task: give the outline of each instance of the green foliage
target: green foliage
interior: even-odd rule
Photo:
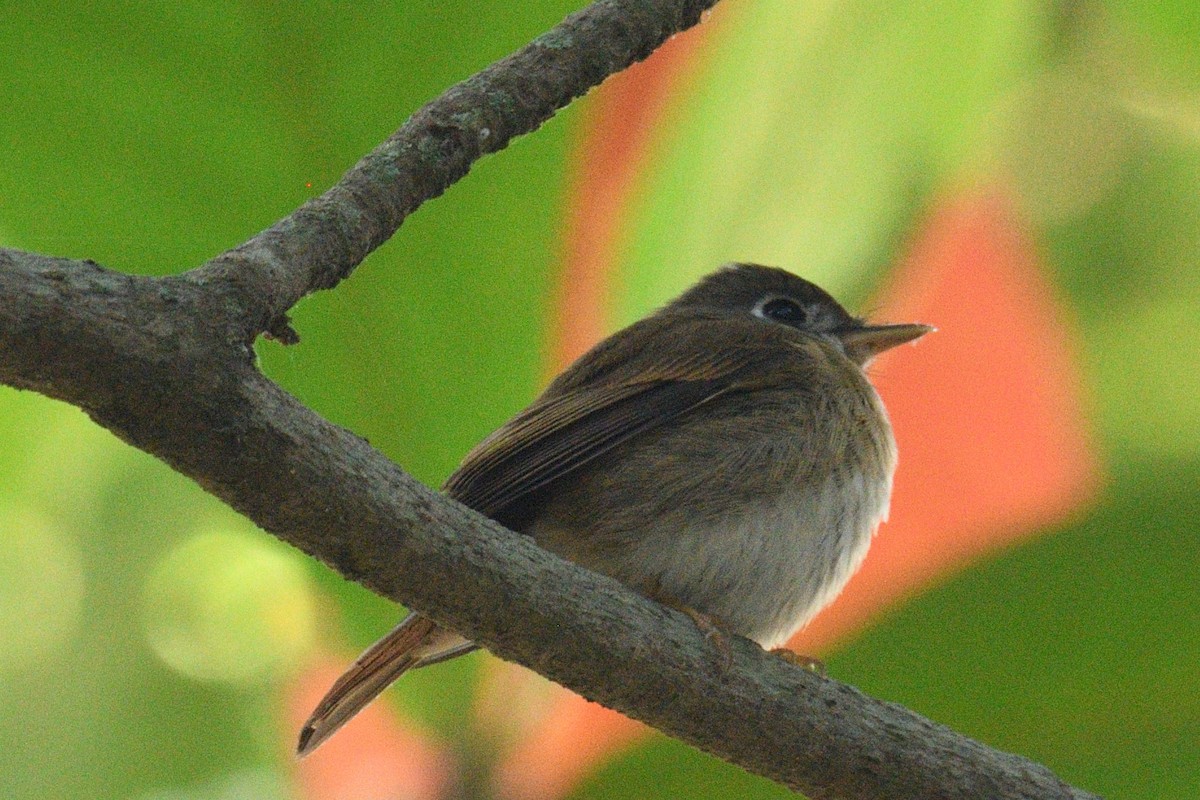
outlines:
[[[1194,458],[1200,454],[1200,379],[1180,361],[1190,342],[1200,341],[1200,271],[1195,258],[1200,239],[1200,198],[1194,190],[1200,180],[1200,148],[1192,141],[1155,131],[1154,136],[1131,146],[1126,165],[1110,193],[1082,218],[1049,228],[1047,239],[1054,263],[1078,313],[1087,365],[1094,380],[1098,421],[1112,446],[1126,450],[1184,455]]]
[[[898,702],[1005,751],[1017,752],[1054,767],[1065,780],[1112,797],[1183,797],[1192,794],[1200,779],[1196,759],[1200,730],[1200,696],[1195,691],[1195,656],[1200,650],[1194,571],[1200,560],[1200,541],[1188,533],[1200,509],[1200,459],[1185,460],[1131,459],[1115,465],[1105,500],[1079,521],[971,569],[908,604],[829,662],[832,674],[849,678],[866,692]]]
[[[1044,32],[1044,7],[1021,0],[915,5],[898,14],[894,4],[874,2],[835,4],[764,0],[728,6],[721,44],[697,77],[697,88],[659,141],[659,152],[648,173],[625,274],[619,317],[628,322],[720,263],[745,259],[795,268],[839,296],[862,298],[894,256],[897,242],[911,230],[914,214],[986,137],[988,116],[1005,90],[1032,70]]]

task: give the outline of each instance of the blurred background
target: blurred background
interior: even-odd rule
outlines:
[[[258,344],[264,370],[325,417],[356,432],[424,481],[437,485],[476,441],[531,399],[552,373],[606,332],[645,313],[721,262],[738,259],[784,266],[820,283],[852,307],[882,319],[937,323],[939,332],[872,370],[893,416],[902,455],[892,516],[848,592],[794,643],[826,660],[831,675],[999,747],[1045,763],[1068,781],[1109,797],[1200,797],[1200,195],[1200,7],[1189,0],[877,2],[726,0],[703,24],[497,155],[417,213],[340,288],[304,300],[294,314],[300,345]],[[0,795],[6,798],[111,798],[123,800],[787,797],[786,791],[577,699],[531,673],[480,654],[412,675],[312,758],[298,764],[290,754],[299,723],[341,668],[401,612],[263,533],[157,461],[124,445],[73,408],[0,386]],[[554,25],[581,0],[511,2],[0,3],[0,244],[147,274],[179,273],[255,233],[329,185],[427,99]]]

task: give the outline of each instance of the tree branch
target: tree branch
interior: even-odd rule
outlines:
[[[536,129],[559,110],[609,76],[651,55],[668,37],[694,25],[718,0],[602,0],[573,15],[523,48],[455,86],[415,113],[400,129],[355,165],[335,186],[239,246],[215,258],[198,271],[200,280],[233,281],[244,290],[250,320],[261,330],[274,332],[287,343],[295,335],[285,332],[283,316],[302,296],[319,289],[332,288],[396,231],[409,214],[464,176],[479,157],[503,149],[512,139]]]
[[[0,381],[73,403],[131,444],[164,460],[264,528],[382,595],[419,609],[497,653],[718,756],[817,798],[1087,798],[1035,763],[988,748],[895,705],[874,700],[848,686],[790,666],[745,640],[734,640],[731,665],[723,665],[689,619],[540,549],[532,542],[421,485],[355,435],[318,417],[258,372],[250,344],[265,329],[286,335],[285,311],[304,294],[339,282],[417,206],[463,175],[475,159],[527,131],[603,77],[646,55],[670,34],[694,22],[708,2],[610,0],[596,3],[527,47],[432,101],[329,191],[245,244],[182,276],[150,278],[118,274],[93,264],[0,249]]]

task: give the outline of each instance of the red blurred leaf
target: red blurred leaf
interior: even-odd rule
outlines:
[[[900,455],[890,522],[881,527],[864,566],[837,601],[791,643],[801,650],[816,652],[858,628],[884,608],[960,566],[1002,546],[1034,534],[1082,505],[1092,495],[1099,469],[1084,421],[1081,383],[1066,313],[1045,275],[1032,242],[1004,192],[989,191],[951,198],[933,211],[883,296],[881,318],[930,322],[940,329],[912,347],[901,348],[882,357],[871,372],[894,424]]]
[[[600,763],[646,733],[646,727],[616,712],[587,700],[555,685],[553,699],[546,713],[525,739],[518,741],[499,763],[494,779],[496,795],[503,800],[547,800],[566,796]]]
[[[673,98],[685,95],[680,86],[690,78],[707,30],[712,30],[713,22],[676,36],[646,60],[611,78],[589,98],[583,123],[578,128],[577,155],[568,166],[568,185],[562,273],[553,322],[553,372],[557,372],[597,342],[605,334],[608,284],[621,244],[623,214],[650,150],[656,128],[667,112]]]

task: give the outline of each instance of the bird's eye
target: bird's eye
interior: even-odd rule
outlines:
[[[760,312],[762,317],[785,324],[793,325],[805,323],[807,316],[804,309],[795,301],[785,298],[775,298],[763,304]]]

